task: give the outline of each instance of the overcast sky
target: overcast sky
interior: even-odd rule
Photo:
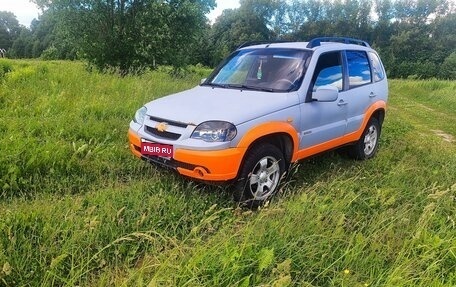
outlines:
[[[38,18],[39,10],[37,6],[28,0],[0,0],[0,11],[8,11],[13,12],[16,16],[20,24],[29,27],[31,22],[34,18]],[[216,0],[217,4],[217,8],[212,11],[208,16],[212,23],[218,15],[219,16],[224,9],[235,8],[239,7],[239,0]]]
[[[20,24],[25,25],[23,26],[29,27],[31,22],[34,18],[37,18],[39,14],[39,10],[37,6],[28,0],[0,0],[0,11],[6,11],[13,12],[18,20]]]

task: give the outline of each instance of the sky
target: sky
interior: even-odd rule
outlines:
[[[28,0],[0,0],[0,11],[9,11],[14,13],[18,19],[19,23],[27,27],[30,27],[31,22],[34,18],[38,18],[40,12],[37,6],[33,3]],[[239,0],[216,0],[217,4],[217,8],[212,11],[208,16],[212,23],[214,22],[215,18],[221,14],[224,9],[230,9],[239,7]]]
[[[0,11],[6,11],[13,12],[18,20],[20,24],[25,25],[23,26],[30,27],[31,22],[34,18],[38,18],[39,10],[37,6],[28,0],[0,0]]]
[[[208,17],[210,20],[212,24],[218,16],[221,15],[222,11],[226,9],[231,9],[240,7],[239,0],[216,0],[217,6],[216,8],[209,13]]]

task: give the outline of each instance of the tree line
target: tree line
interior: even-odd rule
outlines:
[[[8,57],[18,58],[69,59],[85,59],[93,66],[101,70],[116,69],[122,74],[136,72],[159,65],[170,65],[179,69],[191,64],[200,64],[213,67],[244,41],[272,41],[277,40],[306,41],[317,36],[344,36],[358,38],[368,41],[381,55],[390,77],[401,78],[405,77],[456,79],[456,8],[453,0],[240,0],[240,8],[224,10],[214,23],[210,23],[206,16],[215,6],[215,0],[33,0],[42,10],[41,17],[32,21],[30,29],[19,25],[15,15],[9,12],[0,12],[0,48],[6,49]]]

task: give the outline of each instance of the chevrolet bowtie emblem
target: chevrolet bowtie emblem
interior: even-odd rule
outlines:
[[[166,131],[166,130],[168,126],[169,125],[165,122],[160,122],[162,123],[159,123],[154,127],[158,130],[156,131],[162,132]]]

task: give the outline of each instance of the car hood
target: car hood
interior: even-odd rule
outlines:
[[[227,121],[237,125],[273,112],[298,104],[298,97],[296,92],[288,93],[276,93],[257,91],[220,88],[216,87],[200,86],[195,87],[195,88],[161,98],[155,100],[146,104],[147,110],[147,115],[157,117],[166,120],[170,120],[195,125],[211,120],[218,120]]]

